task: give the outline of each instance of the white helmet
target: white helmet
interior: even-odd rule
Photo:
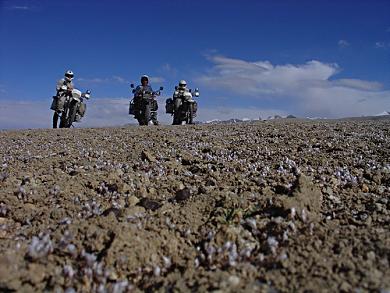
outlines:
[[[65,72],[65,80],[69,82],[70,82],[72,81],[74,77],[74,73],[70,70],[69,70]]]
[[[186,81],[184,80],[180,80],[179,85],[180,88],[185,88],[187,85]]]

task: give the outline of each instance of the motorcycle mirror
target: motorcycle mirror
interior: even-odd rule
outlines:
[[[134,88],[134,84],[130,84],[130,87],[133,88]]]
[[[195,88],[195,92],[199,92],[199,88]]]
[[[159,90],[162,91],[163,89],[163,87],[161,85]]]
[[[90,95],[88,94],[91,94],[91,90],[88,90],[87,89],[86,94]]]

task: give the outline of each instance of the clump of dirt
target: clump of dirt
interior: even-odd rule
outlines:
[[[221,291],[225,292],[310,291],[370,291],[387,292],[390,288],[389,258],[390,252],[390,124],[389,120],[305,121],[292,119],[275,121],[224,125],[129,127],[102,129],[75,129],[3,131],[0,136],[0,291],[110,292],[167,291]]]

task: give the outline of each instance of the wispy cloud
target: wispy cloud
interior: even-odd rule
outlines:
[[[375,48],[379,49],[383,49],[390,48],[390,42],[388,43],[381,41],[379,41],[375,43]]]
[[[81,77],[76,79],[80,84],[85,85],[108,84],[116,84],[114,83],[121,84],[129,84],[132,82],[123,77],[116,75],[114,75],[110,77],[99,77],[87,78]],[[149,79],[151,83],[160,83],[165,81],[166,80],[162,77],[157,76],[153,76],[149,78]]]
[[[390,90],[384,90],[381,83],[357,79],[334,79],[335,75],[340,71],[339,64],[325,63],[315,60],[296,65],[289,64],[275,65],[268,61],[258,61],[252,62],[220,56],[210,56],[209,59],[213,64],[212,68],[205,74],[196,80],[206,87],[236,94],[242,100],[254,105],[279,104],[281,109],[291,110],[290,105],[294,105],[295,109],[294,113],[307,116],[338,117],[368,115],[372,115],[390,108]]]
[[[11,10],[23,10],[21,11],[25,10],[23,11],[29,10],[32,8],[28,6],[20,6],[14,5],[16,6],[9,6],[8,9]]]
[[[149,79],[150,83],[161,83],[165,82],[165,79],[162,77],[150,77]]]
[[[165,75],[168,75],[172,77],[176,77],[178,73],[178,70],[171,65],[172,64],[166,63],[158,70]]]
[[[86,78],[81,77],[76,79],[76,80],[82,84],[90,85],[91,84],[96,84],[115,83],[129,83],[125,78],[118,76],[111,76],[113,77],[100,78],[102,77]]]
[[[5,94],[6,92],[5,86],[2,84],[0,84],[0,93],[1,93]]]
[[[348,41],[344,40],[339,40],[338,42],[338,46],[341,48],[346,48],[350,46],[350,43]]]

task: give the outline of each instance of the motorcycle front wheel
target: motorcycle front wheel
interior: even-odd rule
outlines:
[[[59,129],[60,128],[67,128],[67,110],[65,110],[61,112],[60,121]]]
[[[173,122],[172,125],[179,125],[181,124],[180,117],[180,113],[176,113],[175,111],[173,118]]]
[[[145,105],[144,118],[144,125],[148,125],[148,124],[151,119],[151,107],[150,103],[148,103]]]
[[[193,120],[194,116],[193,111],[193,105],[191,102],[188,106],[187,122],[187,124],[193,124]]]
[[[78,108],[78,104],[76,103],[72,103],[72,105],[70,107],[69,115],[68,115],[69,117],[67,123],[67,127],[69,128],[71,127],[73,122],[76,120],[76,116]]]

